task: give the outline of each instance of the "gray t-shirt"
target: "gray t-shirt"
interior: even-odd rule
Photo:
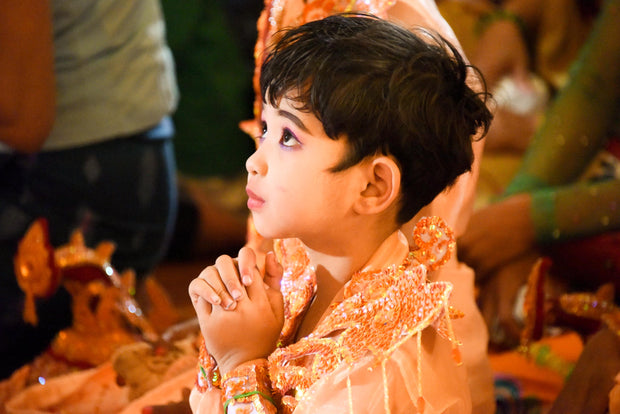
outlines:
[[[89,144],[141,131],[157,124],[163,117],[172,113],[179,101],[172,55],[166,43],[164,21],[158,0],[52,0],[57,98],[56,118],[52,131],[44,146],[43,150],[64,149]]]

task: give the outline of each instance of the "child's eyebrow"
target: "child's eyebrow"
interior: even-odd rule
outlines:
[[[296,116],[293,114],[285,110],[280,109],[278,112],[279,115],[284,117],[290,120],[297,126],[305,132],[310,134],[310,132],[303,122]]]

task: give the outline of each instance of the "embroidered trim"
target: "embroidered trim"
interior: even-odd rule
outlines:
[[[275,252],[285,270],[282,286],[285,298],[285,313],[287,321],[280,337],[282,345],[268,357],[268,370],[272,395],[284,414],[292,412],[298,402],[316,381],[343,364],[352,365],[370,354],[385,369],[385,364],[393,352],[402,344],[417,335],[418,345],[418,395],[416,406],[423,411],[425,403],[422,391],[422,363],[421,332],[429,327],[434,328],[438,334],[452,343],[454,362],[461,363],[459,344],[452,329],[451,318],[463,315],[450,307],[448,301],[453,287],[449,282],[427,282],[427,266],[437,267],[446,262],[454,245],[454,234],[443,221],[437,218],[424,218],[416,228],[416,250],[411,251],[401,265],[392,265],[380,270],[357,272],[345,286],[342,302],[332,304],[330,312],[309,336],[288,345],[316,292],[316,279],[303,244],[294,238],[275,242]],[[201,348],[199,383],[205,388],[217,385],[209,378],[217,371],[213,359]],[[389,394],[384,372],[385,409],[389,412]],[[228,393],[225,402],[239,393]],[[350,379],[347,379],[351,399]],[[254,391],[246,387],[243,392]]]

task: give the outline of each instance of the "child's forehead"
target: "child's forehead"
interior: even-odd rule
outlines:
[[[282,116],[288,118],[308,119],[313,118],[318,121],[318,117],[310,110],[306,108],[306,105],[290,95],[285,95],[272,104],[271,102],[264,102],[262,112],[265,113],[269,113],[272,115]]]
[[[282,98],[274,105],[268,103],[263,103],[262,115],[263,121],[267,123],[269,129],[269,122],[278,119],[294,125],[296,128],[309,136],[325,139],[329,139],[330,141],[343,140],[348,141],[345,134],[335,137],[329,137],[326,132],[323,123],[317,115],[307,108],[301,107],[301,103],[287,98]]]

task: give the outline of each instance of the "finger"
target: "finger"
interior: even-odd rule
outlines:
[[[223,290],[219,293],[222,300],[222,306],[226,309],[234,309],[236,306],[236,301],[241,299],[243,297],[245,290],[241,284],[237,267],[237,262],[227,255],[223,255],[216,259],[215,266],[219,277],[212,282],[209,280],[209,284],[216,283]]]
[[[201,297],[213,305],[219,305],[226,309],[233,309],[235,306],[235,301],[229,293],[221,278],[227,277],[226,274],[231,272],[236,275],[236,271],[234,268],[230,269],[221,261],[219,263],[220,267],[219,268],[215,265],[209,266],[202,271],[198,277],[193,287],[194,292],[201,292]],[[216,260],[216,265],[220,259]]]
[[[253,275],[257,269],[258,271],[256,254],[252,248],[246,246],[240,249],[238,257],[238,264],[240,277],[242,282],[244,286],[249,286],[253,281]]]
[[[263,281],[263,277],[257,268],[251,269],[251,275],[246,276],[251,278],[251,282],[246,285],[247,294],[250,300],[254,301],[259,300],[266,299],[266,292],[265,292],[268,287]]]
[[[216,311],[223,311],[221,306],[213,306],[209,303],[200,298],[195,306],[195,310],[198,322],[200,332],[205,339],[210,337],[210,332],[212,331],[213,319],[214,315]]]
[[[283,268],[277,261],[274,253],[272,251],[267,253],[265,261],[265,268],[264,283],[267,288],[266,293],[273,313],[279,321],[284,321],[284,305],[283,296],[281,292],[281,282],[283,275]]]
[[[274,252],[271,251],[267,253],[265,261],[265,270],[264,281],[270,288],[275,290],[280,291],[280,286],[283,274],[283,269],[281,265],[277,260]]]
[[[205,320],[204,318],[210,316],[214,307],[210,303],[206,301],[201,298],[199,298],[197,302],[194,306],[196,314],[198,319],[198,323],[201,329]]]
[[[205,276],[202,275],[210,270],[207,268],[196,278],[191,281],[188,288],[188,292],[193,305],[195,306],[199,299],[201,299],[213,305],[221,305],[221,299],[219,295],[207,281]]]

